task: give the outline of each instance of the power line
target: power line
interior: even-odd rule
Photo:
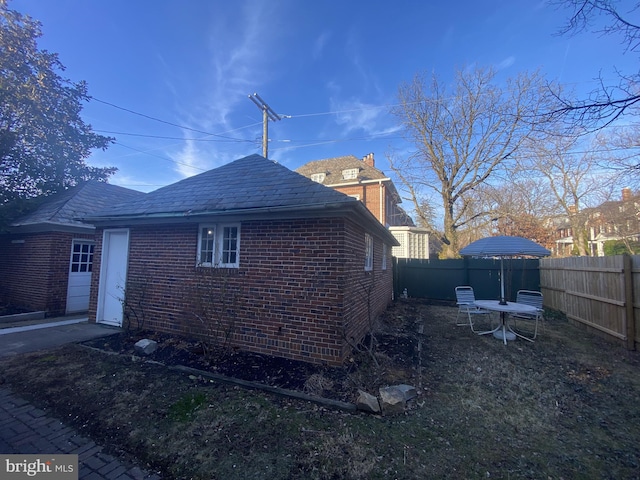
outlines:
[[[155,121],[183,129],[211,136],[222,137],[220,138],[234,139],[229,137],[225,137],[224,135],[217,134],[196,129],[182,125],[177,124],[151,116],[122,107],[109,102],[98,99],[95,97],[89,97],[90,99],[123,111]]]
[[[186,166],[195,170],[199,170],[203,172],[207,170],[187,163],[186,163],[175,160],[159,155],[152,153],[148,151],[141,150],[121,143],[116,141],[115,144],[128,149],[144,154],[164,160],[173,163],[180,165]]]
[[[176,137],[157,135],[144,134],[123,132],[113,131],[108,130],[94,129],[95,132],[117,135],[122,135],[139,137],[150,138],[164,139],[175,140],[192,141],[215,142],[243,143],[253,143],[254,140],[250,140],[238,138],[234,139],[230,138],[219,139],[201,138],[192,138]],[[259,124],[254,124],[250,126],[258,125]]]

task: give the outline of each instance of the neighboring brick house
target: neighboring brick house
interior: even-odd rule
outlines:
[[[428,259],[431,254],[435,253],[434,243],[430,241],[429,230],[416,227],[410,216],[400,207],[401,199],[392,180],[380,170],[376,168],[374,154],[370,153],[361,159],[351,155],[308,162],[295,171],[317,182],[360,200],[379,221],[382,225],[386,226],[398,241],[399,245],[393,248],[392,255],[401,258],[417,258]]]
[[[88,311],[90,281],[95,240],[95,228],[76,219],[118,203],[143,196],[143,193],[98,181],[90,181],[49,197],[33,212],[12,223],[7,234],[0,235],[0,298],[2,303],[26,310],[44,311],[47,316],[52,316]]]
[[[152,192],[143,198],[87,218],[98,230],[95,256],[90,308],[90,320],[120,326],[124,319],[144,321],[144,328],[202,338],[214,343],[228,342],[235,347],[250,351],[318,363],[340,364],[351,351],[350,343],[359,342],[369,330],[371,321],[385,310],[392,298],[392,274],[391,247],[397,243],[394,238],[361,203],[352,198],[325,187],[258,155],[252,155]]]

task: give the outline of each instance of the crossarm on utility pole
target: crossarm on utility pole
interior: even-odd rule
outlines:
[[[257,93],[248,96],[251,101],[263,112],[263,128],[262,149],[262,153],[264,158],[268,158],[268,124],[269,120],[274,122],[280,120],[281,120],[281,116],[276,113]]]

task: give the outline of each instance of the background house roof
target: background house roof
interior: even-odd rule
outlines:
[[[351,184],[358,181],[379,180],[390,180],[381,170],[369,165],[362,160],[352,155],[344,156],[314,161],[307,163],[299,168],[295,171],[309,178],[314,174],[324,173],[325,177],[323,181],[318,183],[325,185],[330,185]],[[354,168],[359,168],[358,179],[343,179],[342,174],[343,170],[351,169]]]
[[[78,219],[113,205],[145,196],[145,193],[98,181],[92,180],[46,198],[40,206],[33,212],[17,220],[11,224],[12,230],[23,230],[27,229],[43,231],[69,227],[87,229],[94,228]]]

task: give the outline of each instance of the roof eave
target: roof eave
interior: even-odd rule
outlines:
[[[93,224],[102,225],[108,223],[169,223],[198,220],[209,217],[250,217],[258,214],[262,216],[270,214],[274,215],[296,213],[300,214],[329,208],[335,210],[342,208],[350,208],[347,206],[360,202],[355,201],[351,202],[339,202],[289,206],[260,207],[241,209],[207,210],[195,212],[190,211],[184,212],[166,212],[142,214],[99,216],[92,216],[82,219],[82,221]]]
[[[52,232],[75,233],[93,233],[95,230],[95,225],[88,223],[72,223],[50,222],[34,222],[32,223],[20,223],[11,225],[8,229],[9,233],[20,234],[33,233]]]
[[[376,230],[379,236],[384,238],[387,243],[395,246],[399,245],[397,240],[373,215],[360,201],[353,200],[346,202],[329,202],[305,205],[270,207],[263,207],[244,209],[214,210],[188,213],[180,212],[171,212],[147,214],[105,216],[101,217],[88,217],[82,220],[101,227],[131,225],[167,223],[190,223],[196,221],[200,222],[212,218],[223,218],[227,221],[242,221],[272,218],[276,219],[313,218],[339,215],[343,216],[355,214],[355,218],[361,219],[360,224],[366,228]]]

